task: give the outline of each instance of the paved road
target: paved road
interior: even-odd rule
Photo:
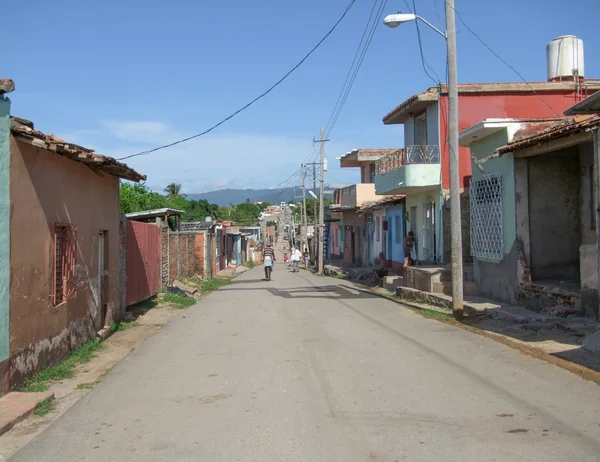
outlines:
[[[227,287],[211,295],[165,327],[110,372],[104,381],[14,457],[13,461],[372,461],[600,461],[600,389],[594,384],[477,335],[414,314],[389,301],[364,294],[333,278],[320,278],[303,271],[294,275],[278,264],[271,282],[262,281],[262,267],[246,272]]]

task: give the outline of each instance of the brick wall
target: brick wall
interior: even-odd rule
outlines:
[[[206,269],[209,262],[205,263],[205,259],[206,253],[205,249],[206,231],[190,231],[188,232],[169,232],[168,237],[168,264],[167,269],[168,281],[167,285],[173,283],[176,279],[180,279],[196,277],[204,278],[207,276]]]
[[[465,263],[472,263],[473,259],[471,255],[470,244],[470,207],[468,189],[461,193],[460,204],[461,202],[461,223],[462,239],[463,261]],[[451,225],[450,216],[451,212],[450,207],[446,207],[444,206],[442,210],[443,230],[443,262],[447,264],[451,262]]]
[[[169,228],[165,225],[161,225],[161,234],[160,238],[161,242],[161,286],[164,290],[169,284]]]

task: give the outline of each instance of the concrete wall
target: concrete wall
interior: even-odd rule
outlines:
[[[529,158],[528,176],[529,190],[529,211],[530,245],[530,264],[533,280],[550,279],[568,281],[579,281],[579,247],[581,242],[580,223],[580,182],[579,153],[577,147],[574,147]]]
[[[461,227],[462,247],[463,263],[471,263],[473,259],[471,255],[470,242],[470,212],[469,191],[467,189],[460,194],[461,214]],[[449,199],[445,201],[442,207],[442,247],[441,251],[443,256],[442,262],[447,264],[451,262],[451,222],[450,217],[451,213]],[[448,194],[448,191],[443,191],[444,196]]]
[[[364,204],[366,202],[371,202],[379,199],[375,192],[375,185],[372,183],[366,183],[362,184],[357,184],[344,188],[340,190],[340,205],[347,207],[353,207]]]
[[[595,191],[593,143],[591,142],[578,145],[580,173],[580,195],[579,200],[581,232],[581,245],[596,244],[596,210],[596,196]]]
[[[108,175],[99,175],[84,165],[54,153],[37,148],[11,137],[10,183],[12,204],[10,229],[11,233],[10,328],[11,384],[16,387],[36,371],[65,357],[70,350],[95,334],[118,310],[120,302],[119,291],[119,179]],[[53,270],[55,222],[77,224],[75,296],[54,307],[50,295],[53,291],[54,278]],[[106,233],[104,291],[103,297],[98,295],[99,271],[99,233],[103,229]],[[102,297],[107,306],[108,320],[102,319],[102,308],[99,304]]]
[[[417,251],[420,261],[425,254],[424,249],[424,245],[423,232],[425,216],[424,204],[427,199],[432,199],[435,203],[435,209],[436,213],[435,220],[435,243],[437,257],[435,261],[441,261],[442,257],[442,233],[443,229],[442,224],[441,188],[437,188],[436,190],[406,195],[406,209],[408,220],[406,224],[406,232],[414,231],[417,242]],[[413,218],[410,216],[412,207],[416,207],[416,223],[412,222]]]
[[[580,246],[580,263],[581,285],[581,310],[588,316],[598,318],[598,308],[599,304],[598,289],[599,285],[598,276],[598,257],[597,244],[588,244]]]
[[[541,92],[537,94],[524,94],[520,93],[502,94],[485,93],[483,91],[459,94],[459,132],[487,118],[525,118],[556,117],[555,111],[562,111],[576,103],[578,99],[574,89],[549,92]],[[470,151],[468,147],[459,147],[460,176],[464,187],[468,187],[468,183],[472,172],[471,165]],[[442,95],[439,102],[440,132],[440,140],[448,140],[448,100],[447,95]],[[447,142],[440,141],[440,151],[442,164],[441,168],[443,175],[443,189],[449,189],[448,148]]]
[[[10,217],[11,213],[10,200],[10,183],[9,179],[10,171],[10,99],[0,96],[0,395],[9,391],[9,341],[10,337],[9,320],[9,294],[10,272]]]

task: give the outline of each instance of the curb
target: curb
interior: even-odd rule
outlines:
[[[567,360],[560,358],[528,344],[517,341],[507,336],[491,332],[464,322],[457,321],[453,318],[447,319],[427,316],[422,313],[422,316],[442,322],[495,341],[522,353],[566,370],[584,379],[600,385],[600,372]],[[422,312],[425,308],[416,304],[392,298],[364,286],[359,286],[350,280],[357,290],[377,296],[407,307],[414,310]],[[479,316],[469,320],[482,320],[489,317],[489,315],[484,316]]]
[[[23,392],[12,392],[4,396],[0,400],[0,435],[4,434],[16,425],[31,415],[39,404],[47,399],[54,400],[54,392],[49,392],[44,392],[33,393]],[[25,405],[21,404],[21,410],[18,409],[19,402],[24,400],[28,401]]]

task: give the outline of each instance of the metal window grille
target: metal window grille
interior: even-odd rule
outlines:
[[[494,173],[470,179],[470,221],[471,255],[479,258],[495,260],[502,260],[504,256],[502,202],[502,178],[500,174]]]
[[[77,226],[72,224],[66,224],[56,223],[54,233],[54,257],[53,261],[54,271],[54,276],[53,291],[51,295],[53,304],[57,305],[72,298],[76,295],[76,256]]]

